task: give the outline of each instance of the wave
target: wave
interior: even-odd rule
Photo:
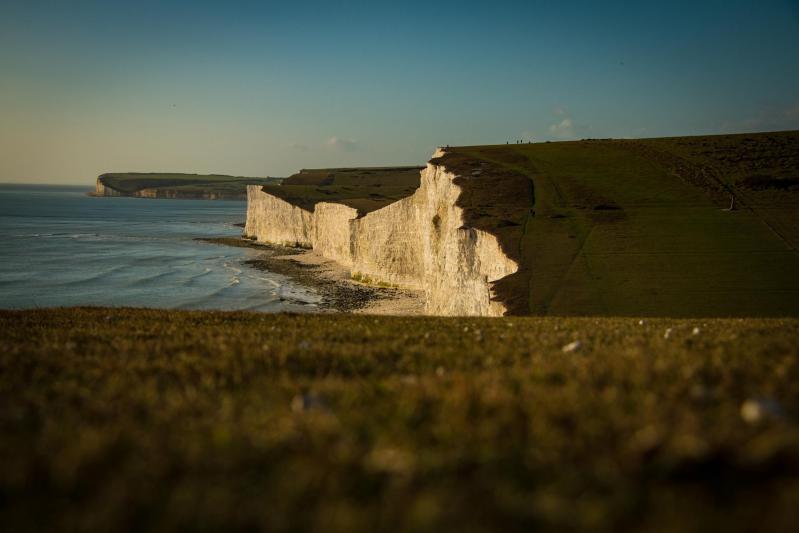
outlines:
[[[152,283],[166,278],[175,276],[177,274],[172,270],[160,273],[150,276],[140,278],[128,283],[126,286],[132,288],[139,287],[147,285],[151,285]]]
[[[209,268],[205,268],[203,271],[190,276],[187,278],[181,281],[181,285],[188,286],[194,285],[196,281],[200,279],[208,276],[212,274],[213,270]]]
[[[242,230],[234,225],[245,218],[241,202],[226,208],[223,204],[202,202],[196,204],[144,203],[134,201],[119,203],[112,199],[96,200],[77,195],[74,200],[62,201],[63,195],[14,197],[15,208],[11,215],[20,214],[0,231],[5,261],[0,262],[0,307],[24,305],[35,296],[50,305],[127,305],[174,308],[238,309],[276,311],[313,306],[320,297],[277,274],[255,270],[242,264],[251,250],[210,246],[194,241],[194,237],[239,236]]]
[[[279,282],[271,278],[260,276],[252,276],[253,279],[255,279],[259,281],[266,282],[273,286],[273,288],[278,288],[282,286]]]
[[[11,238],[22,239],[56,239],[86,241],[91,242],[100,241],[148,243],[155,242],[169,242],[184,241],[188,243],[192,239],[173,235],[160,235],[153,233],[146,235],[136,235],[114,234],[91,232],[40,232],[36,233],[21,233],[9,235]]]
[[[233,272],[233,276],[230,278],[230,283],[237,285],[241,283],[241,275],[243,270],[235,265],[228,262],[224,262],[223,264],[225,268]]]
[[[87,284],[96,284],[101,283],[114,274],[120,271],[127,269],[127,265],[117,265],[102,271],[96,272],[85,278],[65,281],[55,281],[52,286],[63,286],[67,287],[72,286],[77,286]]]

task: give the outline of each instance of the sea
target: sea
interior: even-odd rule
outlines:
[[[240,236],[242,229],[235,224],[245,221],[246,201],[178,200],[126,198],[95,198],[87,195],[91,187],[45,186],[0,184],[0,309],[23,309],[68,306],[95,306],[304,312],[316,310],[321,297],[314,291],[292,283],[286,277],[248,267],[243,261],[257,257],[259,251],[202,242],[198,238]]]

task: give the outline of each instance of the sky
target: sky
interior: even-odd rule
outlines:
[[[310,2],[306,1],[0,0],[0,182],[53,183],[91,183],[102,172],[143,171],[218,173],[252,176],[286,176],[302,168],[425,163],[436,146],[611,137],[649,137],[799,129],[799,0],[615,2],[547,1]]]

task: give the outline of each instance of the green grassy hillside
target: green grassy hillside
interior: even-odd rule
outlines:
[[[410,195],[419,187],[421,167],[363,167],[355,168],[306,169],[287,178],[278,186],[265,186],[264,191],[285,200],[311,212],[317,202],[334,202],[344,204],[357,209],[362,215]]]
[[[229,197],[246,198],[246,185],[251,184],[272,184],[280,182],[280,178],[259,178],[222,175],[209,175],[166,173],[106,173],[97,178],[106,186],[126,195],[133,195],[145,189],[152,189],[180,197],[201,197],[211,195]]]
[[[299,315],[116,309],[55,309],[0,313],[0,518],[5,531],[533,531],[792,531],[799,519],[799,325],[796,319],[717,320],[529,318],[474,319]],[[579,349],[563,352],[563,347],[579,339]]]
[[[497,284],[501,299],[510,302],[513,313],[547,315],[774,316],[799,314],[799,132],[633,140],[601,140],[453,148],[439,161],[465,176],[460,182],[465,190],[462,201],[469,224],[498,235],[506,252],[522,264],[521,271]],[[735,210],[727,210],[734,195]]]

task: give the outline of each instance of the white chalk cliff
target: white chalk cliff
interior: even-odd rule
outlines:
[[[96,179],[96,183],[94,196],[117,197],[125,195],[123,193],[105,184],[101,176]]]
[[[455,182],[457,175],[434,161],[444,153],[438,150],[421,174],[421,184],[413,195],[361,216],[356,209],[337,203],[322,202],[315,205],[313,212],[303,209],[263,191],[260,185],[248,185],[248,208],[244,235],[260,242],[309,247],[349,268],[354,278],[425,291],[425,312],[430,315],[471,316],[501,316],[507,312],[506,305],[494,298],[493,283],[517,271],[519,265],[504,253],[495,235],[466,225],[463,210],[457,203],[463,190]]]

